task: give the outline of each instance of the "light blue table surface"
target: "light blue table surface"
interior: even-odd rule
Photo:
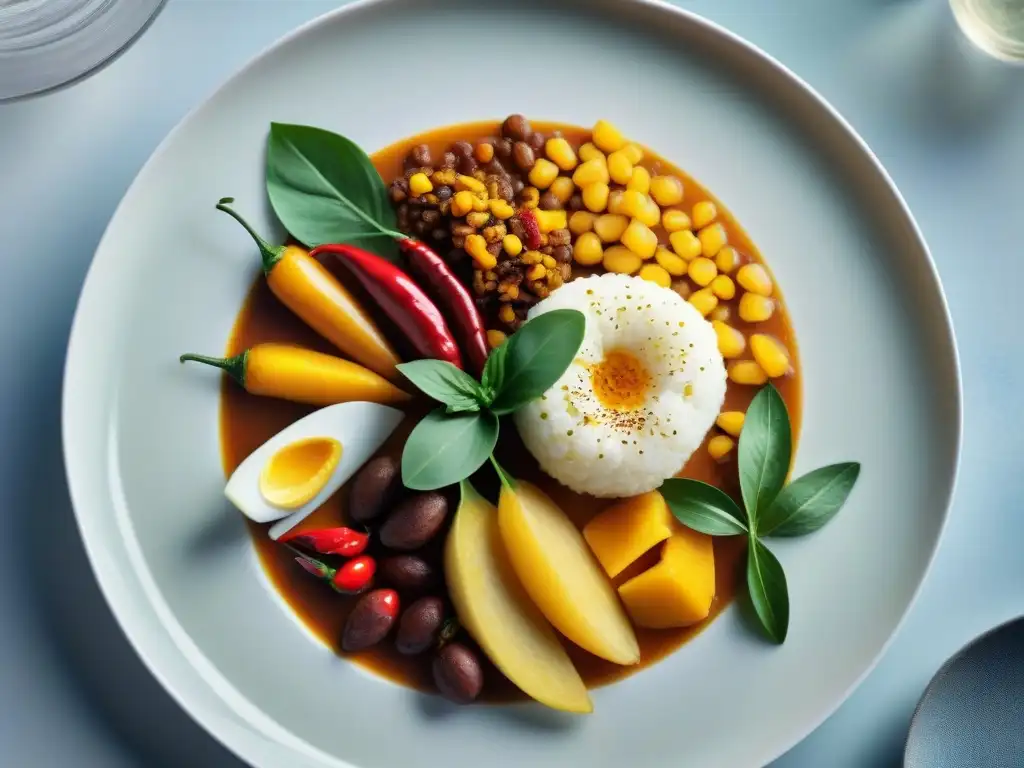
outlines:
[[[0,108],[0,477],[0,765],[15,768],[84,768],[241,766],[170,700],[123,639],[90,573],[69,506],[60,450],[59,405],[65,345],[78,291],[95,247],[118,201],[151,151],[178,120],[248,58],[291,28],[340,4],[326,0],[173,0],[137,45],[103,72],[69,90]],[[941,549],[921,595],[881,663],[835,715],[775,765],[781,768],[892,768],[901,764],[902,747],[915,702],[939,665],[971,637],[1024,611],[1024,490],[1022,413],[1015,387],[1024,383],[1024,248],[1024,72],[987,59],[961,42],[944,0],[696,0],[682,3],[757,43],[803,77],[844,114],[878,154],[910,204],[933,250],[951,305],[963,363],[966,424],[960,485]]]

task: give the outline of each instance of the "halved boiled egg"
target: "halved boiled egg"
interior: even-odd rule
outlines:
[[[260,523],[279,521],[270,530],[271,537],[276,539],[317,509],[342,486],[381,446],[403,420],[404,414],[397,409],[373,403],[357,401],[333,405],[318,410],[285,428],[250,454],[233,472],[225,487],[225,496],[251,520]]]

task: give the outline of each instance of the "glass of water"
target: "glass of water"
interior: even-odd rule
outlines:
[[[133,42],[156,16],[166,0],[0,0],[0,102],[49,91],[76,81],[95,71],[113,59]]]
[[[998,58],[1017,63],[1024,63],[1024,0],[950,0],[955,17],[969,39],[981,49]]]

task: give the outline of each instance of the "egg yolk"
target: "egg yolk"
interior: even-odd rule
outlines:
[[[269,504],[279,508],[294,509],[302,506],[311,500],[322,490],[339,464],[342,453],[341,443],[337,439],[322,437],[311,437],[291,443],[279,449],[267,462],[260,475],[259,482],[260,493]]]
[[[641,360],[628,351],[615,350],[608,353],[602,361],[591,368],[591,383],[594,393],[602,404],[609,409],[620,411],[631,411],[639,409],[645,404],[652,378]]]

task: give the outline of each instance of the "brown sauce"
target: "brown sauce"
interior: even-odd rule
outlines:
[[[339,656],[341,630],[354,599],[338,595],[297,566],[290,551],[268,539],[265,525],[248,524],[260,561],[274,586],[311,631]],[[707,626],[731,601],[744,576],[739,572],[745,540],[721,538],[715,540],[717,593],[708,619],[691,628],[667,630],[636,629],[642,656],[638,666],[621,667],[595,657],[566,642],[566,646],[589,688],[621,679],[675,651]],[[228,476],[246,456],[279,431],[315,409],[306,406],[250,395],[226,378],[222,388],[221,427],[224,470]],[[226,353],[232,355],[263,341],[290,342],[336,355],[335,349],[302,323],[272,295],[262,275],[256,281],[238,317]],[[578,495],[545,476],[521,445],[508,422],[498,452],[499,459],[514,475],[537,483],[555,499],[580,527],[611,502]],[[404,140],[373,154],[373,161],[386,183],[402,173],[404,157],[414,145],[425,142],[436,155],[458,139],[473,142],[498,133],[496,123],[486,122],[446,127]],[[422,690],[434,691],[427,657],[403,657],[387,642],[352,657],[353,661],[397,682]],[[769,321],[757,324],[756,332],[773,334],[791,351],[794,373],[775,382],[789,409],[795,441],[801,424],[801,373],[795,336],[784,304]],[[686,185],[685,210],[704,198],[716,201],[731,244],[754,261],[763,262],[756,248],[732,216],[701,185],[679,169],[649,153],[642,164],[655,174],[658,170],[679,176]],[[716,464],[703,446],[695,452],[681,474],[720,486],[738,499],[735,461]],[[344,523],[345,488],[307,520],[303,528],[327,527]],[[522,697],[495,669],[488,669],[482,700],[499,701]],[[758,388],[729,383],[724,410],[745,410]],[[397,455],[420,410],[415,410],[381,451]],[[574,144],[588,140],[590,132],[572,126],[535,123],[535,128],[547,132],[557,128]],[[619,583],[655,563],[658,554],[654,550],[615,581]],[[724,303],[732,309],[730,323],[748,335],[754,330],[739,319],[736,311],[737,299]],[[495,487],[482,471],[478,489],[494,500]]]

